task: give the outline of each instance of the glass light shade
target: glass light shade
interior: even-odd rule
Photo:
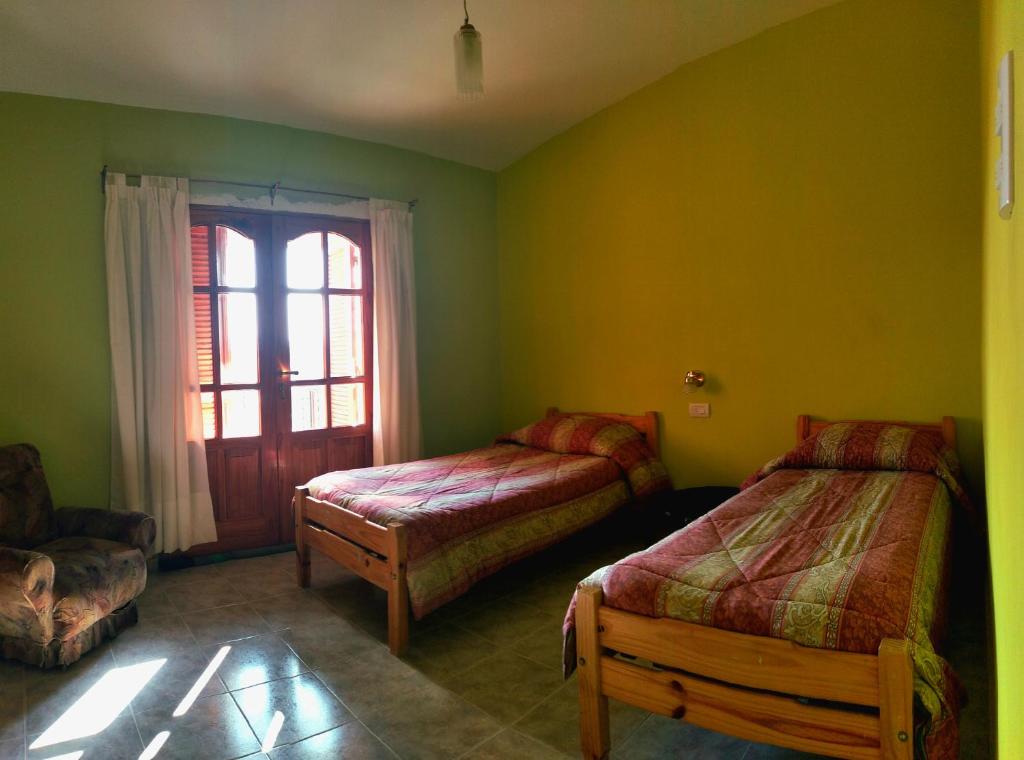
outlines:
[[[482,39],[480,33],[474,28],[472,24],[466,23],[459,29],[454,38],[455,65],[457,92],[459,99],[474,100],[483,96],[483,89]]]

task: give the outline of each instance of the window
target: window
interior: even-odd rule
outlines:
[[[261,435],[261,403],[259,367],[260,345],[256,255],[254,240],[229,226],[202,224],[191,228],[192,269],[197,357],[201,387],[204,434],[205,439],[254,437]]]

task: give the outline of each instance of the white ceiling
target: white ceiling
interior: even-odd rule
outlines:
[[[461,0],[0,0],[0,89],[139,106],[231,116],[312,129],[399,146],[489,169],[501,168],[572,125],[687,62],[836,0],[470,0],[470,19],[483,35],[486,95],[481,101],[463,102],[454,97],[452,37],[462,21]]]

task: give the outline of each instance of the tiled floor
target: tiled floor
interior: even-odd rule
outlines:
[[[153,576],[140,602],[140,623],[65,671],[40,672],[0,662],[0,760],[60,757],[69,760],[136,758],[346,758],[551,758],[578,756],[576,682],[563,682],[560,673],[560,621],[575,583],[594,569],[640,548],[613,525],[590,532],[498,575],[413,626],[409,654],[399,661],[385,649],[385,595],[321,557],[315,557],[312,590],[295,588],[293,553],[235,561]],[[809,757],[708,732],[613,702],[611,706],[613,757],[634,760],[677,756],[750,760]],[[964,757],[987,758],[987,666],[980,614],[954,614],[951,654],[974,699],[963,715]]]

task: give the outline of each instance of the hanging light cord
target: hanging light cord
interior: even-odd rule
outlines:
[[[464,10],[465,18],[464,25],[468,25],[469,23],[468,9],[467,4],[467,0],[464,0]]]

